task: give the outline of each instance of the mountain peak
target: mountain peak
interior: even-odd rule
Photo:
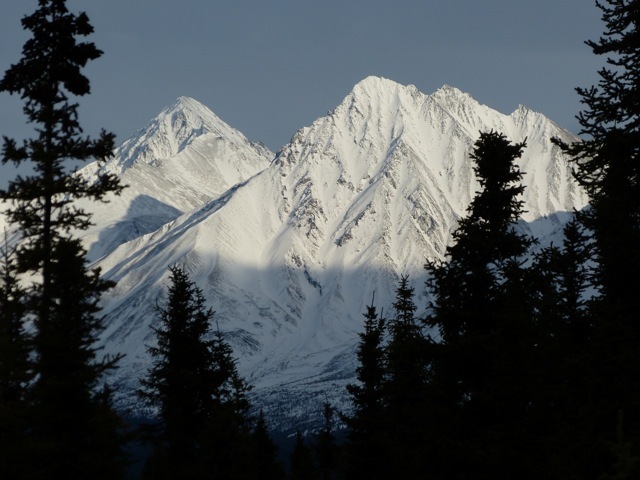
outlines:
[[[383,77],[369,76],[357,83],[354,87],[351,93],[347,98],[350,102],[359,103],[371,103],[374,99],[381,100],[390,100],[396,105],[398,101],[405,102],[410,102],[418,105],[423,103],[425,99],[430,98],[434,100],[446,110],[457,110],[461,108],[475,108],[480,105],[471,95],[451,85],[445,84],[429,96],[419,91],[417,87],[413,85],[403,85]]]
[[[245,136],[227,124],[205,105],[190,97],[180,96],[169,106],[163,109],[148,125],[122,144],[116,151],[118,170],[122,172],[133,165],[134,161],[155,164],[166,158],[173,157],[192,143],[196,138],[209,134],[235,145],[242,145],[249,142]]]
[[[532,110],[526,106],[522,104],[519,104],[517,108],[512,112],[510,116],[515,119],[522,119],[527,117],[528,116],[533,115],[537,116],[541,115],[539,113]]]
[[[356,84],[352,90],[351,95],[357,97],[364,95],[370,98],[376,96],[384,95],[389,93],[406,92],[413,96],[420,92],[418,90],[414,85],[408,85],[406,86],[392,80],[383,77],[375,76],[368,76]]]
[[[179,96],[176,100],[175,105],[178,105],[187,107],[191,107],[204,108],[208,110],[208,108],[203,104],[197,100],[191,97],[185,96]]]
[[[227,125],[205,105],[190,97],[182,96],[177,98],[173,104],[167,107],[152,121],[151,126],[156,123],[165,127],[165,133],[176,132],[182,130],[189,130],[200,131],[200,133],[230,129]]]
[[[451,86],[447,84],[445,84],[436,90],[431,96],[431,97],[440,101],[446,104],[466,104],[470,103],[475,104],[479,104],[470,94],[466,93],[455,87]]]
[[[220,121],[218,117],[206,106],[197,100],[193,98],[185,96],[179,96],[173,104],[165,108],[158,117],[169,114],[174,114],[178,112],[182,112],[195,118],[199,118],[204,121],[207,120],[213,120]]]
[[[378,90],[396,87],[400,85],[397,82],[383,77],[371,75],[366,77],[360,81],[354,86],[353,90]]]
[[[458,96],[461,95],[465,95],[461,90],[448,84],[444,84],[443,86],[436,90],[436,94],[441,93],[439,94],[446,95],[454,95]]]
[[[383,77],[373,76],[368,76],[356,84],[340,105],[336,110],[344,109],[370,113],[376,111],[379,115],[383,112],[397,112],[403,104],[418,104],[422,102],[424,95],[415,86],[411,85],[406,86],[389,79]]]

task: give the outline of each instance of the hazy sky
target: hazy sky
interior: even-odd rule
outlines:
[[[68,0],[71,12],[86,11],[96,31],[90,38],[105,54],[84,69],[92,84],[92,94],[81,99],[81,123],[92,136],[102,127],[115,133],[120,144],[181,95],[194,97],[251,139],[261,141],[274,151],[289,141],[294,132],[334,108],[360,80],[370,75],[382,76],[404,84],[413,84],[427,94],[448,83],[470,94],[477,100],[508,115],[521,103],[544,114],[561,125],[577,133],[575,117],[581,107],[574,87],[596,84],[596,72],[604,60],[593,55],[583,40],[599,38],[604,28],[594,0],[322,0]],[[37,0],[0,0],[0,71],[18,61],[27,34],[21,28],[20,19],[37,8]],[[2,93],[0,97],[0,134],[21,138],[31,135],[32,128],[25,125],[19,98]]]

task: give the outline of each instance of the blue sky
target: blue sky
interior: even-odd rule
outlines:
[[[444,84],[455,86],[492,108],[508,114],[521,104],[540,112],[577,134],[578,126],[574,118],[581,107],[574,87],[596,84],[596,72],[605,60],[594,56],[583,41],[598,38],[604,28],[593,0],[339,0],[68,0],[70,11],[86,11],[97,32],[90,38],[105,54],[84,69],[92,84],[92,95],[81,99],[80,122],[92,136],[102,127],[115,133],[120,143],[181,95],[195,97],[232,126],[275,151],[299,129],[335,107],[359,80],[373,74],[411,85],[429,94]],[[0,7],[0,67],[3,71],[18,60],[27,34],[21,29],[20,18],[36,9],[37,0],[2,0]],[[19,98],[2,93],[0,97],[0,134],[18,138],[29,136],[33,130],[25,124]]]

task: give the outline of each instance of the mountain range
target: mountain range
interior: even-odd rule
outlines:
[[[155,306],[166,298],[169,265],[182,264],[201,289],[215,312],[213,328],[219,328],[233,347],[240,371],[254,387],[253,403],[263,409],[273,429],[286,430],[309,427],[320,414],[323,401],[345,409],[346,385],[354,380],[356,347],[366,305],[372,300],[389,315],[399,275],[408,275],[422,314],[429,302],[423,267],[426,259],[442,258],[452,232],[479,188],[470,154],[480,132],[494,130],[504,133],[512,142],[527,141],[519,166],[523,172],[525,213],[519,227],[546,242],[559,238],[563,223],[588,200],[572,178],[572,167],[551,138],[572,142],[579,140],[543,115],[520,105],[511,115],[501,114],[453,87],[444,86],[431,94],[375,76],[359,82],[336,108],[298,132],[276,154],[249,140],[195,100],[183,96],[120,146],[105,165],[90,164],[78,172],[90,181],[101,169],[116,173],[128,187],[108,204],[81,204],[93,213],[93,227],[82,233],[91,263],[101,268],[103,275],[118,285],[102,298],[107,327],[99,340],[105,352],[126,354],[110,381],[116,385],[121,408],[140,409],[132,393],[150,365],[145,346],[154,343]]]

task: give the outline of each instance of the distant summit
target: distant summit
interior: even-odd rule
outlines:
[[[267,167],[275,155],[261,144],[249,141],[244,135],[227,124],[200,102],[188,97],[179,97],[172,105],[164,109],[146,126],[116,149],[113,157],[103,168],[118,174],[126,187],[120,196],[112,197],[109,204],[86,204],[85,208],[94,212],[94,226],[88,231],[85,239],[89,245],[90,257],[94,259],[104,256],[121,244],[152,232],[183,214],[222,194],[227,190]],[[81,169],[80,174],[89,177],[96,173],[96,163]]]
[[[172,105],[166,108],[144,128],[127,140],[116,150],[117,167],[121,172],[132,166],[133,162],[143,162],[156,165],[164,159],[175,156],[186,148],[196,139],[204,135],[211,135],[237,147],[249,143],[245,136],[225,123],[207,107],[196,100],[188,97],[179,97]]]

